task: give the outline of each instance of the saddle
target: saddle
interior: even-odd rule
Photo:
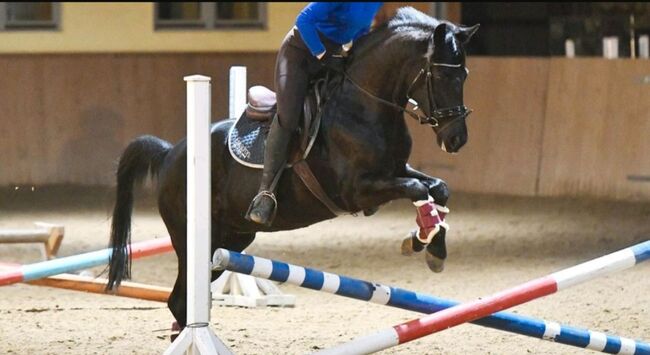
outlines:
[[[244,112],[237,120],[230,130],[228,137],[228,145],[231,156],[242,165],[257,169],[263,169],[265,142],[272,121],[277,112],[276,93],[263,86],[253,86],[248,91],[247,95],[248,103]],[[287,167],[292,167],[295,162],[306,158],[310,151],[316,138],[320,126],[321,118],[320,110],[323,89],[325,85],[325,78],[315,82],[305,99],[301,121],[299,127],[292,140],[292,144],[289,149],[289,158]]]
[[[229,151],[234,160],[245,166],[256,169],[264,169],[264,153],[266,138],[272,121],[277,112],[276,93],[263,86],[253,86],[248,91],[247,95],[248,103],[244,112],[232,126],[228,135],[228,145]],[[309,167],[306,161],[318,134],[321,122],[322,106],[327,97],[326,92],[330,86],[329,75],[318,79],[310,86],[310,90],[304,101],[301,123],[294,135],[290,146],[286,168],[292,168],[306,186],[335,216],[346,213],[343,209],[339,208],[328,196]]]

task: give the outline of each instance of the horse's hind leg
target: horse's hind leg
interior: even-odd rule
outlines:
[[[177,277],[174,286],[167,302],[170,311],[176,320],[177,326],[181,329],[185,327],[186,323],[186,317],[187,297],[186,292],[187,288],[186,275],[187,262],[186,223],[186,219],[181,217],[184,209],[176,206],[171,208],[161,208],[160,213],[170,235],[173,247],[177,256]]]
[[[185,327],[187,320],[187,316],[186,312],[187,306],[187,294],[186,265],[187,267],[186,257],[182,257],[178,256],[178,271],[177,278],[167,303],[169,309],[176,320],[176,323],[172,330],[181,330]],[[172,335],[172,342],[175,337]],[[173,329],[177,327],[179,329]]]
[[[178,272],[177,279],[168,301],[168,306],[170,310],[177,322],[178,330],[182,330],[186,325],[187,318],[187,260],[186,227],[184,223],[181,228],[171,228],[169,223],[168,228],[172,235],[172,239],[178,258]],[[211,256],[217,248],[224,248],[240,252],[254,241],[255,233],[240,234],[233,232],[222,224],[213,220],[211,228]],[[224,271],[215,271],[211,273],[211,281],[216,280]]]

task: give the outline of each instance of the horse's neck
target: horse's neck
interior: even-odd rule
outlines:
[[[352,62],[348,72],[349,80],[344,79],[341,90],[337,90],[331,103],[330,115],[324,120],[334,119],[338,120],[343,119],[352,127],[363,127],[363,130],[373,130],[377,136],[382,136],[388,144],[399,144],[395,137],[399,137],[398,141],[409,134],[400,107],[404,107],[406,103],[406,89],[401,89],[407,72],[405,63],[406,56],[392,56],[391,60],[380,59],[381,57],[369,52],[362,57]],[[401,101],[397,97],[404,97]],[[396,63],[402,64],[401,68]]]
[[[406,104],[407,100],[406,85],[405,86],[406,77],[412,68],[408,68],[408,64],[412,56],[407,51],[401,50],[404,47],[395,44],[386,46],[375,46],[375,48],[369,49],[361,56],[357,58],[353,58],[350,68],[349,75],[351,79],[360,86],[378,98],[394,103],[402,107]]]

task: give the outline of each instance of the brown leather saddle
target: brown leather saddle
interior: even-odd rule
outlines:
[[[231,156],[239,163],[245,166],[256,169],[263,169],[265,142],[271,122],[276,114],[277,108],[276,93],[263,86],[253,86],[248,91],[248,102],[245,112],[240,116],[232,127],[228,135],[228,145]],[[323,101],[323,93],[327,84],[327,79],[319,79],[312,87],[304,102],[303,113],[301,123],[292,140],[287,167],[292,168],[311,192],[334,214],[339,215],[347,212],[340,208],[326,194],[305,160],[309,154],[317,137],[321,121],[321,108]]]

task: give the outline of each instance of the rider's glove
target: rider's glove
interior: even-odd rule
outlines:
[[[339,54],[336,54],[331,56],[327,56],[320,60],[321,64],[327,68],[328,69],[337,72],[344,72],[345,70],[346,58]]]

